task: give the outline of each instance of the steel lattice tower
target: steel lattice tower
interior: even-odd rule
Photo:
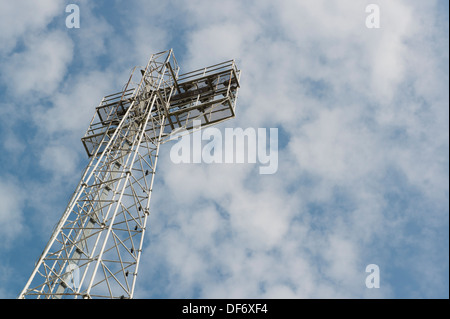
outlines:
[[[160,144],[169,141],[179,131],[191,132],[234,117],[240,74],[233,60],[180,75],[178,65],[171,49],[152,55],[145,69],[134,68],[123,91],[103,97],[82,141],[90,160],[64,213],[55,227],[49,240],[19,298],[133,298],[144,240]]]

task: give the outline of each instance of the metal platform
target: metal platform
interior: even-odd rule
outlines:
[[[131,113],[131,118],[137,120],[143,116],[142,112],[149,99],[153,97],[159,101],[155,105],[160,106],[153,109],[151,116],[158,122],[163,114],[165,118],[162,139],[162,144],[170,139],[173,133],[178,132],[180,128],[190,131],[194,129],[193,122],[200,123],[202,128],[221,122],[234,117],[236,102],[239,86],[240,71],[233,60],[217,64],[177,76],[179,69],[174,58],[167,60],[167,76],[170,80],[164,82],[162,86],[156,88],[152,84],[153,77],[146,76],[153,71],[150,64],[145,70],[134,69],[124,90],[104,97],[97,108],[94,116],[82,142],[89,156],[102,151],[108,142],[127,112]],[[149,137],[154,137],[157,131],[153,125],[145,130]],[[137,74],[141,75],[140,85],[135,86],[132,80]],[[127,125],[122,125],[122,129],[126,129]]]

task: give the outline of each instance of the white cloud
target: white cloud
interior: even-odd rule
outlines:
[[[205,224],[198,223],[192,228],[181,222],[169,246],[164,240],[158,241],[157,253],[171,249],[175,255],[181,250],[185,259],[188,250],[197,270],[190,269],[187,275],[173,259],[167,260],[172,278],[182,278],[187,287],[198,285],[204,289],[202,296],[250,297],[271,296],[332,297],[388,297],[394,294],[391,282],[383,282],[383,290],[369,291],[364,284],[366,265],[375,261],[370,258],[383,255],[378,251],[391,239],[399,245],[409,236],[407,223],[415,223],[426,217],[417,212],[412,216],[390,209],[384,182],[392,167],[408,177],[409,184],[441,202],[446,200],[446,170],[440,163],[449,163],[441,149],[449,135],[443,135],[435,142],[426,118],[418,116],[423,106],[409,104],[416,98],[435,99],[443,93],[437,65],[429,69],[420,66],[436,59],[436,51],[410,45],[418,39],[424,39],[421,28],[433,16],[429,12],[402,2],[380,2],[382,26],[378,31],[365,28],[365,3],[343,2],[338,4],[317,2],[284,2],[273,6],[263,3],[237,11],[229,18],[214,6],[192,6],[190,21],[195,21],[188,45],[189,55],[188,65],[207,65],[215,57],[237,58],[243,70],[237,119],[228,125],[249,126],[282,125],[290,136],[288,147],[279,153],[288,161],[280,160],[280,172],[267,181],[275,187],[263,188],[260,177],[252,176],[249,167],[213,167],[160,165],[165,184],[175,202],[171,204],[171,223],[181,217],[177,210],[183,207],[183,213],[196,214],[195,199],[207,198],[221,204],[230,218],[219,217],[212,209],[209,213],[217,218],[213,223],[228,227],[232,235],[223,242],[217,243],[212,239],[220,233],[217,229],[203,243],[211,242],[209,250],[215,257],[213,262],[202,258],[201,249],[195,245],[187,246],[186,241]],[[439,119],[443,104],[441,98],[428,116],[439,124],[439,130],[448,129],[448,124]],[[405,84],[417,80],[419,92],[433,93],[413,97],[404,92]],[[227,274],[222,280],[204,274],[207,266],[220,269]],[[418,72],[411,71],[416,63],[431,82],[425,85]],[[269,7],[272,11],[270,24],[252,17],[262,17]],[[264,255],[269,248],[281,251],[281,256]],[[319,215],[308,206],[315,203],[324,211]],[[245,255],[245,249],[254,249],[259,258]],[[177,297],[184,294],[175,291],[176,281],[169,293]],[[292,200],[285,194],[288,187],[295,189],[289,195],[298,199]],[[286,244],[297,248],[284,255]],[[430,188],[434,190],[444,187],[436,198]],[[444,212],[439,210],[433,213],[442,218]],[[157,208],[167,205],[158,201]],[[168,240],[175,232],[165,234]],[[210,19],[206,12],[214,12]],[[431,89],[436,84],[441,90]]]
[[[37,32],[45,28],[51,21],[58,12],[64,13],[62,3],[51,0],[43,0],[38,2],[31,0],[21,0],[20,2],[2,1],[0,4],[0,28],[2,31],[0,34],[0,41],[2,45],[0,48],[0,53],[9,53],[18,43],[24,35]]]
[[[73,47],[72,42],[64,32],[58,31],[53,31],[45,34],[40,34],[32,33],[29,35],[25,36],[25,50],[20,52],[15,52],[4,61],[2,67],[3,68],[2,77],[3,82],[6,83],[12,94],[23,95],[34,91],[36,97],[53,93],[57,88],[66,74],[68,65],[72,61]]]
[[[78,155],[76,151],[67,147],[63,145],[54,146],[50,145],[45,148],[42,153],[39,164],[44,168],[52,172],[56,176],[60,178],[70,175],[74,175],[76,171],[78,159]]]
[[[387,269],[393,265],[417,276],[419,295],[430,296],[449,263],[434,267],[430,261],[443,261],[436,256],[442,253],[434,241],[442,236],[440,224],[448,224],[448,209],[443,207],[448,201],[448,74],[439,67],[448,56],[448,48],[441,56],[442,45],[430,35],[438,32],[433,25],[434,4],[381,1],[381,28],[368,30],[365,25],[367,2],[285,1],[276,4],[267,1],[215,3],[201,1],[155,3],[145,6],[139,1],[126,10],[127,31],[115,36],[107,20],[88,12],[84,33],[74,36],[76,49],[92,46],[83,56],[85,67],[95,67],[95,61],[102,55],[119,62],[107,71],[75,71],[62,84],[73,50],[72,41],[59,31],[25,36],[25,50],[9,57],[5,68],[15,92],[39,91],[50,96],[50,107],[26,105],[30,116],[44,137],[36,148],[44,150],[39,158],[41,166],[53,172],[58,186],[76,171],[79,154],[75,149],[100,98],[126,80],[125,72],[117,66],[145,63],[151,53],[163,50],[175,38],[186,51],[181,61],[182,72],[234,58],[243,71],[236,119],[220,127],[282,127],[286,140],[279,151],[279,171],[271,176],[258,175],[257,164],[177,165],[171,163],[168,154],[170,143],[162,146],[153,198],[148,243],[140,268],[137,296],[240,298],[283,298],[395,297],[397,283]],[[380,262],[383,289],[369,291],[365,286],[365,265]],[[1,193],[10,194],[3,205],[9,210],[19,205],[16,193],[0,182]],[[52,186],[48,184],[45,190],[34,187],[34,203],[47,209],[42,199]],[[396,254],[395,250],[416,245],[419,252],[414,255]],[[29,24],[45,25],[49,15]],[[416,238],[411,235],[415,226],[421,228]],[[12,229],[21,223],[17,218]]]
[[[76,50],[78,61],[83,64],[85,68],[96,68],[96,63],[98,63],[100,57],[104,57],[108,54],[110,49],[108,46],[113,37],[117,36],[114,31],[114,27],[101,15],[95,15],[94,10],[97,5],[96,3],[87,1],[80,1],[79,5],[80,11],[80,28],[70,30],[70,33],[76,43]]]
[[[14,182],[2,176],[0,183],[0,248],[9,248],[13,240],[22,235],[26,228],[23,223],[24,223],[22,210],[24,205],[24,196],[26,196],[25,192]]]
[[[56,135],[69,132],[76,134],[77,139],[81,138],[88,127],[91,119],[94,114],[96,105],[98,106],[103,96],[114,93],[113,88],[118,86],[115,79],[110,72],[93,71],[69,77],[66,82],[62,85],[63,89],[59,92],[55,93],[50,99],[51,103],[51,107],[36,107],[31,111],[35,122],[41,130],[47,134],[52,134]]]

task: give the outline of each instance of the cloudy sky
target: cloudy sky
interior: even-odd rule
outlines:
[[[149,223],[135,296],[139,298],[449,298],[449,42],[448,0],[380,0],[212,1],[200,0],[178,1],[112,1],[0,0],[0,298],[15,298],[20,293],[79,180],[88,159],[80,141],[102,96],[120,91],[134,65],[145,65],[150,55],[173,47],[182,73],[234,58],[242,72],[236,118],[217,126],[222,132],[227,128],[278,128],[278,171],[273,175],[260,175],[258,164],[174,164],[170,158],[170,143],[161,148]],[[80,28],[66,28],[66,5],[73,3],[80,7]],[[380,8],[380,28],[366,28],[366,6],[372,2]],[[380,288],[366,288],[366,265],[377,264],[380,270]]]

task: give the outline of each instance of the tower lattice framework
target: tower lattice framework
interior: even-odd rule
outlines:
[[[134,68],[127,83],[122,91],[104,97],[98,107],[82,142],[90,160],[82,175],[81,179],[61,218],[54,228],[51,236],[19,298],[133,298],[147,224],[160,145],[174,138],[176,132],[189,132],[215,124],[234,117],[239,84],[240,72],[232,60],[180,75],[178,65],[172,50],[152,54],[146,68]]]

